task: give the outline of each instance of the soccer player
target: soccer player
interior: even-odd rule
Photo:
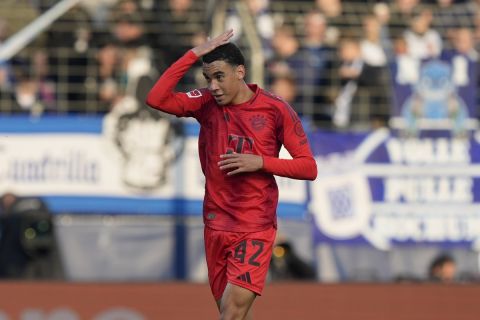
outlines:
[[[278,202],[278,189],[273,175],[302,179],[315,180],[317,173],[317,168],[301,123],[297,115],[285,101],[253,84],[247,84],[244,79],[246,74],[244,58],[240,50],[228,40],[233,36],[233,30],[230,30],[190,50],[166,70],[150,91],[146,101],[149,106],[180,117],[194,117],[201,125],[198,144],[201,166],[206,179],[203,211],[205,248],[210,286],[222,319],[251,319],[251,307],[256,296],[262,293],[269,265],[276,232],[276,209]],[[194,90],[187,93],[174,92],[174,88],[186,72],[201,56],[203,63],[203,72],[208,84],[207,88]],[[283,144],[294,159],[278,159],[279,151]]]

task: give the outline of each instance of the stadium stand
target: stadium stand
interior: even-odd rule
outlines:
[[[409,35],[426,24],[426,37],[436,37],[439,50],[451,48],[458,28],[470,29],[478,38],[478,1],[352,1],[327,0],[307,1],[258,1],[252,0],[238,1],[210,0],[156,1],[107,0],[103,1],[85,1],[71,9],[11,60],[0,62],[0,111],[3,115],[21,113],[40,115],[45,113],[62,114],[78,113],[87,114],[102,114],[108,112],[126,95],[133,95],[140,101],[143,96],[140,88],[150,82],[138,82],[139,77],[148,76],[152,80],[183,53],[197,43],[229,26],[237,29],[235,40],[247,53],[250,68],[249,80],[271,88],[276,78],[290,74],[297,85],[296,95],[291,102],[298,112],[316,125],[324,128],[353,129],[368,129],[388,125],[392,101],[390,69],[393,61],[404,49],[409,52],[409,44],[429,40]],[[3,1],[0,17],[0,44],[57,2],[53,0],[32,1]],[[275,38],[287,29],[296,40],[298,48],[283,58],[275,46]],[[205,85],[198,69],[185,78],[181,89]],[[312,31],[318,30],[318,40],[313,39]]]

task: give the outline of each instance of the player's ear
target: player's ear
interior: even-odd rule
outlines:
[[[240,80],[244,79],[244,78],[246,74],[246,70],[244,65],[238,65],[236,68],[236,75],[238,80]]]

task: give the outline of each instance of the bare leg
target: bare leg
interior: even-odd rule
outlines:
[[[251,306],[248,311],[246,316],[245,316],[243,320],[253,320],[253,307]]]
[[[249,290],[230,283],[228,283],[221,299],[216,301],[217,302],[217,306],[220,312],[220,320],[252,320],[253,318],[251,307],[256,296],[256,294]]]
[[[248,311],[247,315],[245,316],[243,320],[253,320],[253,306],[251,306]],[[218,310],[220,311],[221,304],[221,300],[218,300],[216,301]]]

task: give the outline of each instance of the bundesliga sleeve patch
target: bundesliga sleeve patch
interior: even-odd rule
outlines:
[[[202,96],[202,94],[200,90],[196,89],[186,93],[189,98],[198,98]]]

